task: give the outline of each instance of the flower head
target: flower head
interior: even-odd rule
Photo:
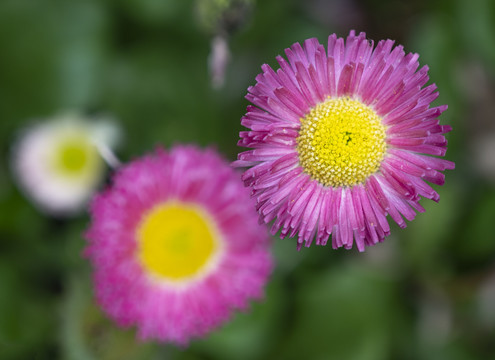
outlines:
[[[114,146],[120,131],[113,123],[106,121],[93,122],[77,114],[63,114],[49,121],[38,123],[27,128],[22,132],[13,148],[12,157],[12,168],[20,187],[26,194],[43,211],[55,216],[69,216],[82,210],[104,176],[104,163],[98,151],[98,146],[104,146],[108,148]]]
[[[258,224],[252,201],[237,174],[212,150],[202,152],[194,147],[176,147],[168,153],[161,151],[134,161],[120,169],[113,180],[113,186],[95,198],[91,207],[92,223],[87,233],[89,245],[86,251],[93,263],[96,296],[103,309],[122,326],[136,325],[141,339],[151,338],[183,344],[195,337],[204,335],[228,319],[233,309],[245,309],[249,299],[261,297],[271,268],[271,259],[267,231]]]
[[[411,220],[424,209],[419,203],[421,196],[438,202],[440,196],[424,180],[440,185],[444,183],[443,170],[454,168],[454,163],[430,155],[445,156],[447,142],[443,134],[451,130],[451,126],[439,124],[438,117],[448,106],[429,107],[438,95],[435,84],[425,86],[429,78],[426,65],[418,70],[418,54],[405,54],[402,46],[395,46],[392,40],[382,40],[374,47],[364,34],[351,31],[345,42],[334,34],[329,36],[327,50],[315,39],[306,40],[302,47],[298,42],[285,51],[288,61],[281,57],[276,58],[281,67],[276,71],[266,64],[262,66],[263,72],[256,77],[257,83],[248,89],[247,99],[256,106],[249,106],[241,123],[250,130],[241,132],[239,146],[255,148],[240,154],[234,166],[250,167],[243,175],[244,183],[252,187],[261,221],[268,223],[273,220],[272,233],[281,232],[281,237],[298,235],[298,250],[302,245],[309,246],[315,240],[317,245],[325,245],[331,234],[333,247],[351,248],[354,241],[359,251],[384,239],[390,232],[387,215],[402,227],[406,226],[404,219]]]

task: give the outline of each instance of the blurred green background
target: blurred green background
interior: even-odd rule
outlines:
[[[495,161],[495,2],[491,0],[396,1],[374,0],[261,0],[243,5],[221,17],[217,12],[228,0],[211,1],[155,0],[0,0],[0,278],[0,359],[302,359],[495,359]],[[371,39],[391,38],[404,45],[407,52],[419,52],[421,65],[429,64],[431,81],[437,83],[440,93],[436,105],[447,103],[450,109],[441,116],[443,123],[453,125],[447,158],[456,162],[457,170],[448,172],[446,186],[436,188],[442,197],[440,203],[421,201],[427,210],[401,231],[396,225],[385,242],[361,253],[314,246],[296,253],[295,239],[273,240],[277,265],[267,289],[265,302],[252,304],[251,313],[235,315],[233,321],[205,339],[193,342],[189,348],[136,342],[134,329],[119,329],[93,304],[88,264],[80,255],[85,242],[81,236],[89,221],[86,214],[71,220],[58,220],[41,215],[19,192],[8,170],[8,155],[16,131],[36,118],[47,118],[63,110],[78,110],[88,114],[110,114],[120,121],[126,139],[116,154],[125,162],[157,147],[187,142],[216,146],[230,161],[236,158],[239,121],[247,105],[244,95],[265,62],[275,66],[275,57],[294,42],[316,36],[323,44],[332,32],[345,37],[350,29],[365,31]],[[215,34],[227,35],[231,53],[223,87],[213,88],[207,66],[211,40]]]

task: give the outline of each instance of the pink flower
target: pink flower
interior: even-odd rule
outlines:
[[[239,154],[235,166],[250,167],[243,175],[244,184],[252,187],[261,220],[266,223],[273,221],[272,233],[280,232],[281,238],[298,234],[298,249],[304,244],[309,247],[315,238],[317,245],[325,245],[331,234],[333,248],[343,247],[351,249],[354,241],[359,250],[382,241],[390,232],[388,215],[401,227],[407,227],[404,219],[413,220],[417,212],[425,211],[419,203],[421,196],[438,202],[440,195],[424,181],[440,185],[444,183],[443,170],[455,168],[453,162],[426,155],[445,156],[447,144],[444,134],[452,130],[450,126],[439,124],[438,117],[448,106],[429,107],[438,95],[435,84],[424,87],[429,79],[426,66],[418,70],[418,54],[406,53],[391,40],[381,40],[376,46],[361,32],[357,37],[352,30],[345,41],[334,34],[329,36],[327,50],[315,39],[307,39],[302,46],[298,43],[286,50],[287,61],[281,57],[276,57],[281,67],[276,71],[265,64],[255,86],[249,88],[246,98],[256,106],[249,106],[241,123],[250,130],[241,132],[239,146],[255,148]]]
[[[136,160],[125,166],[115,175],[112,186],[94,199],[91,209],[92,223],[86,235],[89,243],[86,253],[93,263],[96,298],[104,310],[122,326],[137,325],[139,338],[187,344],[191,338],[204,335],[229,319],[233,309],[246,309],[249,299],[260,299],[272,267],[268,236],[264,228],[258,225],[253,203],[237,174],[213,150],[201,151],[194,147],[179,146],[167,153],[163,151]]]

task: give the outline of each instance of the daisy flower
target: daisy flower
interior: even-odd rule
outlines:
[[[77,114],[64,114],[56,117],[49,121],[37,123],[22,131],[13,147],[12,156],[12,169],[19,186],[30,199],[43,211],[51,215],[60,216],[70,216],[84,209],[87,202],[103,178],[105,173],[104,162],[97,148],[109,149],[114,146],[119,136],[119,129],[112,123],[108,121],[97,121],[93,122]]]
[[[447,142],[443,134],[451,130],[451,126],[439,124],[438,116],[447,109],[446,105],[430,107],[438,95],[435,84],[425,86],[429,78],[427,65],[419,69],[418,54],[405,54],[402,46],[394,46],[393,40],[381,40],[376,46],[361,32],[358,36],[352,30],[346,40],[333,34],[328,37],[327,49],[315,39],[308,39],[301,45],[297,42],[285,51],[287,58],[277,57],[280,68],[276,71],[266,64],[262,66],[263,72],[256,77],[257,83],[248,89],[247,99],[256,106],[249,105],[241,123],[250,130],[241,132],[239,146],[255,149],[240,153],[234,166],[249,167],[241,177],[256,198],[261,221],[267,223],[273,221],[272,234],[280,232],[281,238],[298,235],[298,250],[303,244],[309,248],[314,239],[317,245],[325,245],[331,234],[333,248],[343,247],[350,249],[354,243],[361,252],[365,247],[383,241],[390,233],[388,215],[402,228],[407,227],[404,219],[413,220],[417,212],[425,211],[419,203],[421,196],[438,202],[439,194],[424,181],[440,185],[444,183],[443,170],[454,169],[454,163],[434,156],[445,156]]]
[[[249,299],[260,298],[272,267],[268,235],[265,228],[258,224],[253,202],[238,176],[218,154],[211,150],[201,151],[193,146],[173,148],[169,153],[162,151],[138,159],[121,168],[115,176],[111,187],[95,197],[91,207],[92,223],[86,235],[89,243],[86,253],[93,263],[96,298],[103,309],[121,326],[137,325],[139,338],[186,344],[191,338],[203,336],[227,320],[234,309],[246,309]]]

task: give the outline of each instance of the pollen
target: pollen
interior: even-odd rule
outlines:
[[[95,148],[91,143],[88,138],[82,135],[71,135],[67,135],[66,137],[55,146],[51,159],[51,163],[55,171],[64,176],[69,177],[82,177],[85,173],[92,172],[94,168],[98,167],[100,160]]]
[[[215,225],[206,216],[205,212],[196,206],[182,203],[168,202],[154,207],[142,220],[137,230],[137,235],[139,250],[139,259],[144,268],[156,278],[163,279],[174,282],[187,280],[201,274],[214,259],[220,248],[220,244]]]
[[[299,162],[306,173],[322,184],[329,187],[351,187],[364,182],[369,176],[378,171],[386,152],[386,130],[381,118],[375,113],[373,109],[357,100],[346,97],[330,98],[314,107],[305,117],[300,119],[301,126],[297,140],[297,149],[299,156]]]

